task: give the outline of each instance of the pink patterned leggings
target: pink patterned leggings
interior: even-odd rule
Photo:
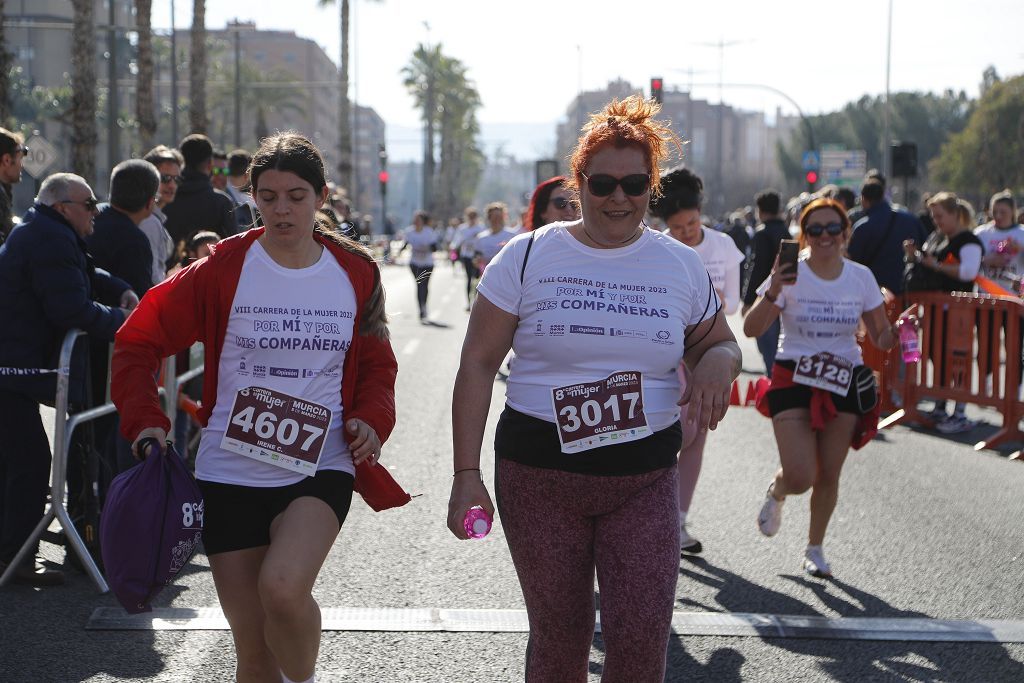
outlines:
[[[529,683],[586,683],[595,623],[594,576],[596,572],[600,593],[602,638],[606,649],[602,682],[661,683],[665,676],[666,654],[679,569],[678,488],[676,467],[628,476],[595,476],[527,466],[501,458],[498,463],[495,489],[502,526],[522,588],[530,624],[525,680]]]

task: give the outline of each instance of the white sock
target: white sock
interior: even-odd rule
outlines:
[[[806,553],[823,553],[823,545],[808,545],[806,549]]]
[[[315,673],[309,678],[303,681],[293,681],[289,678],[282,672],[281,675],[282,683],[315,683]]]
[[[687,511],[679,511],[679,523],[681,527],[685,526],[687,521]]]

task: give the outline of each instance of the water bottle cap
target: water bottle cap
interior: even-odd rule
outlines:
[[[486,519],[481,518],[475,520],[472,526],[474,533],[479,534],[485,534],[489,531],[489,526]]]

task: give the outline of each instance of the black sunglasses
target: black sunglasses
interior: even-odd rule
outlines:
[[[30,151],[28,147],[24,145],[21,145],[19,149],[24,154],[22,155],[27,155]]]
[[[632,174],[619,178],[604,174],[599,174],[592,176],[581,173],[587,181],[589,192],[596,197],[606,197],[614,193],[616,187],[621,186],[625,194],[632,197],[641,196],[647,192],[650,185],[650,174]]]
[[[550,202],[555,208],[559,210],[563,210],[572,205],[572,200],[562,197],[554,197]]]
[[[182,183],[183,179],[180,175],[172,175],[160,173],[160,182],[163,183],[173,182],[179,185]]]
[[[91,212],[96,210],[100,201],[95,198],[91,197],[83,201],[64,200],[59,203],[70,204],[80,204],[84,206],[87,210]]]
[[[808,236],[818,238],[826,231],[827,231],[830,236],[839,236],[843,231],[843,225],[840,223],[835,222],[825,225],[815,224],[807,226],[804,231]]]

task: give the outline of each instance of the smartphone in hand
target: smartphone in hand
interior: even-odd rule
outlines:
[[[798,240],[782,240],[780,244],[779,255],[779,274],[784,273],[791,276],[795,280],[797,273],[797,263],[800,249]]]

